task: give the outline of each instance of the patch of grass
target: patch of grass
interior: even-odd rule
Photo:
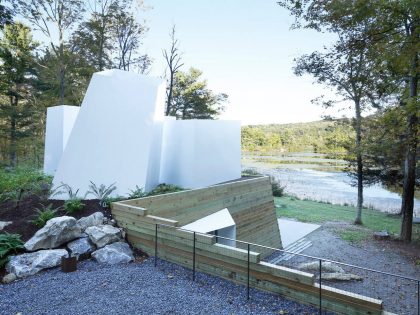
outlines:
[[[350,223],[354,222],[356,211],[355,207],[351,206],[344,206],[306,200],[300,200],[290,196],[279,197],[275,199],[277,217],[287,217],[296,219],[302,222],[321,223],[332,221],[342,221]],[[379,231],[386,230],[392,234],[399,234],[401,219],[399,215],[386,214],[372,209],[364,208],[362,214],[363,227],[372,231]],[[364,234],[358,229],[353,231],[344,233],[342,238],[353,239],[359,238],[353,234]],[[420,241],[420,225],[413,225],[413,241]],[[364,233],[365,238],[370,234]]]
[[[342,239],[351,243],[358,244],[360,244],[371,236],[368,230],[362,229],[354,230],[356,229],[338,229],[336,232]]]

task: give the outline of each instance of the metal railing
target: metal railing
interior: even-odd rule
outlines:
[[[247,300],[250,300],[250,256],[251,252],[259,252],[258,249],[269,250],[273,252],[269,257],[265,259],[268,262],[276,260],[276,265],[299,270],[304,266],[317,277],[319,288],[319,300],[318,305],[311,305],[317,307],[320,315],[327,309],[323,305],[322,288],[331,287],[342,290],[357,297],[361,295],[382,300],[386,311],[410,315],[420,315],[420,279],[417,279],[396,274],[363,267],[304,254],[296,253],[280,249],[215,235],[217,243],[224,240],[230,242],[235,242],[241,248],[246,248],[247,254]],[[162,228],[188,232],[191,233],[192,239],[190,242],[192,247],[192,280],[196,281],[196,262],[197,264],[196,252],[198,240],[196,235],[215,236],[211,234],[197,232],[163,224],[155,224],[155,233],[154,264],[156,268],[159,257],[159,228]],[[337,269],[337,267],[343,270],[346,275],[351,275],[351,281],[337,282],[329,278],[332,273],[341,274],[343,272],[326,272],[330,269]]]

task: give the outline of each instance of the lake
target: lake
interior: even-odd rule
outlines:
[[[242,163],[243,169],[253,168],[261,173],[274,176],[286,187],[284,192],[302,199],[307,199],[345,205],[356,205],[357,201],[357,188],[352,185],[352,181],[348,174],[342,171],[347,162],[340,160],[328,159],[325,154],[306,153],[294,153],[271,156],[272,155],[243,155]],[[368,187],[364,187],[364,206],[388,213],[399,213],[401,205],[401,196],[395,192],[391,192],[380,184],[376,184]],[[420,218],[420,200],[415,198],[415,216]]]

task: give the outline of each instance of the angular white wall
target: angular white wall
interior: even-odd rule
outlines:
[[[53,180],[54,187],[64,183],[70,185],[73,190],[79,189],[79,194],[82,198],[88,190],[89,180],[98,185],[103,184],[107,186],[115,182],[117,195],[127,195],[136,185],[148,188],[154,186],[159,182],[160,164],[153,161],[160,161],[160,152],[165,93],[165,85],[161,80],[134,73],[118,70],[108,70],[94,74],[90,83],[77,118]],[[67,198],[64,194],[59,198]]]
[[[163,133],[162,156],[160,182],[165,183],[178,185],[185,188],[200,188],[230,180],[236,179],[241,177],[241,149],[240,145],[241,141],[240,137],[241,131],[239,121],[208,120],[167,120],[164,124]]]
[[[61,105],[60,106],[48,107],[47,112],[46,132],[45,139],[44,162],[44,172],[49,175],[53,175],[56,171],[70,135],[75,121],[79,112],[80,107],[77,106]]]

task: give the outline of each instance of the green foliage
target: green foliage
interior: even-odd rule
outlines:
[[[99,202],[102,207],[105,207],[107,202],[106,203],[107,198],[116,190],[115,182],[107,187],[106,186],[102,184],[98,186],[90,180],[89,190],[86,195],[92,194],[96,199],[99,199]]]
[[[146,193],[142,190],[144,189],[136,185],[135,188],[136,189],[131,190],[130,188],[130,193],[128,197],[128,199],[132,199],[141,198],[146,196]]]
[[[257,169],[252,168],[248,168],[243,170],[242,171],[241,175],[244,176],[258,176],[262,174],[260,173],[256,170]]]
[[[327,153],[334,154],[335,157],[344,155],[349,145],[354,139],[354,132],[348,120],[341,119],[332,121],[321,121],[306,123],[287,124],[279,125],[275,124],[258,126],[243,126],[241,134],[242,150],[246,152],[258,152],[262,153],[279,152],[301,152],[308,151],[318,153]]]
[[[0,268],[1,268],[7,263],[9,255],[17,253],[20,250],[24,248],[23,243],[19,234],[0,233]]]
[[[278,197],[283,197],[285,193],[284,194],[285,186],[283,185],[276,179],[272,176],[270,176],[270,180],[272,188],[273,194],[273,196]]]
[[[25,168],[10,168],[0,169],[0,203],[9,200],[15,201],[17,207],[22,198],[31,194],[36,194],[41,195],[50,187],[52,178],[33,168]]]
[[[52,203],[47,206],[42,208],[37,208],[35,209],[36,213],[36,218],[30,222],[34,224],[39,228],[40,228],[44,227],[47,222],[48,221],[56,216],[57,212],[58,209],[53,209],[52,207]]]
[[[181,187],[174,185],[172,185],[163,183],[161,184],[160,184],[153,190],[147,194],[147,196],[151,196],[165,194],[181,191],[185,190]]]
[[[225,109],[222,105],[227,99],[227,94],[214,94],[207,86],[207,81],[200,78],[203,73],[199,70],[191,67],[188,72],[183,72],[179,71],[175,74],[172,94],[171,108],[169,114],[171,116],[175,116],[180,119],[214,119]]]
[[[68,214],[73,214],[80,211],[84,208],[85,205],[80,198],[71,198],[73,199],[66,200],[64,203],[64,208]]]

